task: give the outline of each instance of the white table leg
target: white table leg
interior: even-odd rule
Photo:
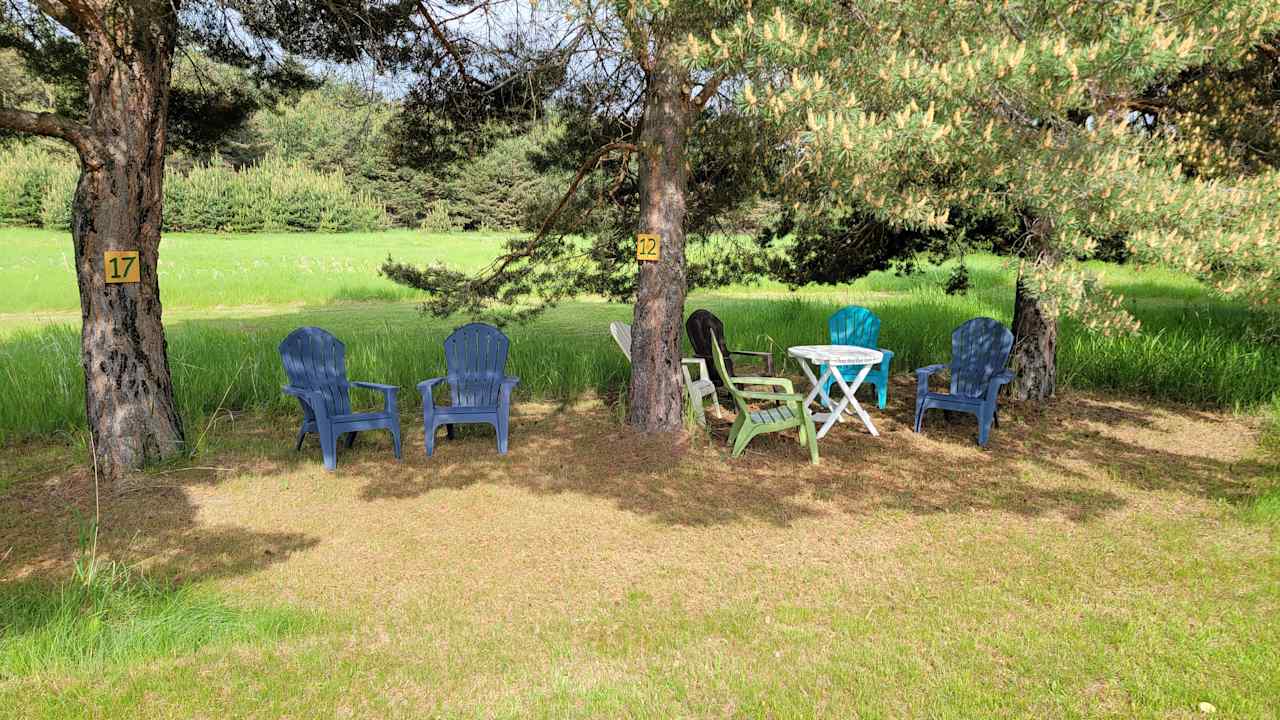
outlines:
[[[878,432],[869,416],[857,401],[855,395],[857,390],[871,370],[871,365],[864,365],[855,378],[852,385],[846,384],[841,373],[836,373],[834,377],[845,396],[836,410],[837,417],[850,404],[874,438],[879,437]],[[820,432],[818,437],[822,437],[824,433]]]
[[[834,366],[828,365],[826,370],[820,377],[816,376],[811,369],[807,360],[801,358],[800,366],[813,387],[805,398],[804,407],[807,408],[817,397],[821,392],[823,383],[834,371]],[[811,412],[811,417],[818,422],[825,421],[816,432],[817,439],[824,437],[831,427],[840,418],[840,412]],[[822,393],[825,399],[826,394]]]
[[[815,398],[820,391],[821,383],[825,381],[826,373],[820,379],[816,377],[811,369],[807,360],[800,358],[799,365],[809,381],[811,382],[813,388],[806,397],[805,402],[806,407],[813,402]]]

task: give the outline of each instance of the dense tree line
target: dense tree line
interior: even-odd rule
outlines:
[[[392,99],[351,79],[318,79],[298,70],[304,86],[287,93],[253,92],[253,82],[239,69],[194,55],[178,59],[173,87],[203,86],[211,90],[197,106],[169,118],[173,134],[180,140],[169,154],[170,185],[202,186],[197,177],[225,167],[241,172],[239,177],[218,174],[227,187],[226,197],[208,199],[174,191],[166,196],[166,230],[258,230],[262,229],[335,230],[371,229],[378,225],[360,198],[368,198],[385,207],[387,224],[432,230],[523,230],[533,226],[566,179],[543,159],[564,133],[564,124],[549,116],[523,121],[492,121],[481,131],[452,137],[454,150],[421,147],[426,123],[407,105],[413,98]],[[0,142],[0,223],[68,229],[75,160],[67,148],[13,135]],[[282,162],[302,171],[295,184],[327,185],[333,173],[341,173],[351,191],[344,196],[323,190],[313,194],[318,202],[352,208],[352,222],[320,223],[321,208],[308,206],[306,193],[293,193],[294,202],[281,202],[275,216],[265,216],[261,208],[229,207],[222,213],[208,212],[209,204],[236,202],[236,185],[250,188],[267,173],[252,172],[262,166],[279,166]],[[57,88],[25,71],[11,51],[0,51],[5,69],[0,75],[0,96],[32,110],[54,111]],[[189,119],[188,115],[220,115],[221,133]],[[262,218],[251,223],[226,221],[239,214]]]

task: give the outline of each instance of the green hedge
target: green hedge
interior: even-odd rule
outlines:
[[[218,161],[195,166],[184,175],[170,176],[165,185],[165,227],[170,230],[223,230],[237,232],[292,230],[347,231],[379,229],[389,224],[382,204],[366,194],[353,189],[340,172],[316,173],[299,162],[269,156],[261,162],[241,171]]]
[[[73,162],[70,158],[57,157],[42,144],[17,144],[0,153],[0,225],[37,226],[42,224],[44,201],[54,173]]]
[[[385,228],[390,223],[383,205],[367,194],[354,189],[340,172],[318,173],[301,164],[270,156],[259,163],[239,170],[215,158],[212,162],[194,165],[184,173],[170,170],[165,181],[164,227],[170,231],[219,231],[242,232],[291,230],[306,231],[361,231]],[[70,229],[71,204],[78,176],[75,160],[37,145],[20,145],[0,152],[0,225],[26,225],[57,229]]]

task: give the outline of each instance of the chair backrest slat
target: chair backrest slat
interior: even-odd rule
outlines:
[[[484,323],[470,323],[455,330],[444,342],[447,370],[447,377],[450,388],[452,404],[456,407],[493,407],[497,405],[509,349],[509,340],[499,329]]]
[[[303,327],[295,330],[281,342],[279,349],[290,384],[305,389],[321,391],[325,398],[327,412],[332,416],[351,413],[344,344],[325,330],[314,327]]]
[[[831,316],[828,322],[831,344],[856,346],[877,349],[881,320],[871,311],[861,306],[850,306],[842,309]]]
[[[1002,323],[990,318],[976,318],[966,322],[954,331],[952,336],[951,393],[958,396],[970,398],[984,397],[992,377],[1004,369],[1008,361],[1013,345],[1013,335]]]
[[[739,389],[727,379],[732,377],[726,365],[726,355],[721,350],[720,336],[712,330],[709,344],[714,363],[714,367],[725,380],[724,386],[734,399],[739,412],[750,414],[750,410],[745,398],[741,394]]]

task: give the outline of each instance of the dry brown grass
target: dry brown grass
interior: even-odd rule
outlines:
[[[813,468],[790,435],[757,438],[742,458],[729,458],[725,441],[731,414],[705,431],[672,437],[647,437],[631,432],[600,404],[519,407],[508,457],[497,456],[488,427],[464,428],[456,441],[441,440],[433,459],[421,453],[421,424],[407,417],[405,459],[395,463],[385,434],[366,434],[351,452],[342,452],[337,473],[322,471],[314,441],[294,455],[286,422],[241,417],[224,420],[214,451],[191,466],[156,471],[105,491],[103,525],[111,549],[183,579],[301,572],[313,578],[376,574],[384,569],[400,580],[407,567],[437,568],[457,577],[471,570],[514,585],[521,575],[559,595],[561,575],[577,575],[594,554],[610,553],[606,565],[636,571],[662,556],[712,563],[714,553],[743,554],[752,540],[801,547],[809,554],[844,551],[814,537],[876,529],[890,545],[921,518],[940,513],[983,513],[1000,522],[1115,522],[1140,514],[1180,515],[1210,512],[1218,501],[1249,497],[1266,467],[1255,453],[1260,423],[1256,418],[1072,395],[1043,410],[1009,406],[988,450],[975,446],[973,418],[930,413],[923,434],[912,433],[908,388],[899,386],[888,410],[872,412],[882,436],[874,439],[855,423],[839,424],[820,444],[822,463]],[[91,512],[90,475],[55,447],[28,445],[0,470],[27,478],[0,500],[0,547],[10,550],[3,577],[60,572],[71,556],[70,509]],[[369,582],[384,589],[405,588],[405,582]],[[740,542],[707,542],[727,533]],[[318,598],[332,598],[325,587],[312,587]]]
[[[923,436],[910,431],[910,388],[900,385],[887,411],[870,410],[883,436],[873,439],[854,422],[837,426],[820,444],[822,465],[809,467],[806,452],[787,436],[757,439],[740,460],[727,457],[728,417],[688,436],[652,438],[630,433],[605,406],[523,406],[512,426],[510,455],[498,457],[488,429],[467,430],[423,456],[419,422],[407,422],[405,461],[394,463],[385,436],[365,436],[331,474],[322,470],[314,443],[293,454],[290,423],[242,417],[221,421],[215,445],[194,469],[170,468],[106,490],[102,523],[106,550],[162,576],[202,582],[257,600],[288,603],[359,619],[349,638],[300,644],[292,652],[339,666],[386,666],[385,675],[355,695],[397,700],[405,710],[511,707],[518,715],[560,705],[542,693],[571,677],[571,687],[616,686],[652,670],[651,662],[738,662],[751,673],[759,660],[751,633],[760,633],[776,665],[765,670],[773,683],[831,683],[830,670],[814,681],[803,671],[868,642],[907,658],[947,657],[931,623],[946,623],[997,671],[996,686],[1004,693],[1032,692],[1025,678],[1039,646],[1084,616],[1132,620],[1154,607],[1183,608],[1186,621],[1219,626],[1190,608],[1205,591],[1189,576],[1278,566],[1273,530],[1232,521],[1232,503],[1256,493],[1267,467],[1255,452],[1260,423],[1253,418],[1072,394],[1044,410],[1008,406],[988,450],[977,448],[973,418],[930,414]],[[47,446],[29,446],[0,468],[24,476],[0,501],[0,579],[63,574],[74,553],[68,510],[91,503],[90,477]],[[1083,672],[1074,702],[1124,713],[1134,708],[1133,686]],[[729,714],[750,714],[728,681],[708,665],[688,670],[711,684],[689,693]],[[699,628],[652,638],[638,630],[668,615]],[[1250,612],[1277,608],[1250,573],[1237,586],[1254,592]],[[891,715],[928,715],[930,705],[886,699],[879,707]],[[410,668],[457,665],[466,671],[428,682]],[[249,664],[285,672],[304,660],[255,656]],[[932,674],[910,671],[902,679],[945,693]],[[1014,642],[1030,625],[1049,638]],[[989,643],[966,618],[981,617]],[[1202,558],[1194,539],[1212,538]]]

